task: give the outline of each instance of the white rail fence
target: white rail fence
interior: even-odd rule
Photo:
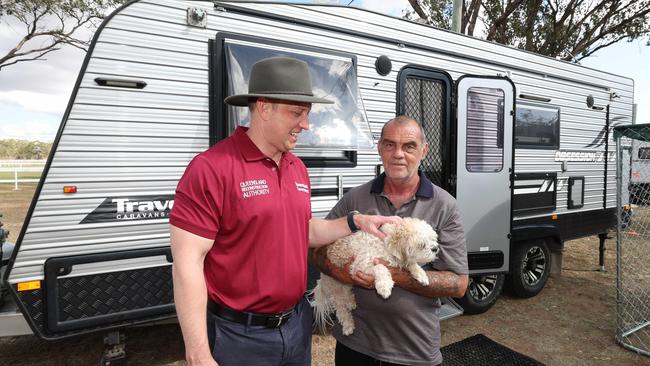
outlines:
[[[0,184],[13,183],[14,185],[14,190],[19,190],[19,183],[38,183],[40,179],[40,174],[43,170],[46,162],[45,160],[0,160]]]

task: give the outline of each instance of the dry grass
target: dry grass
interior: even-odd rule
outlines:
[[[562,276],[551,278],[542,293],[531,299],[519,299],[504,295],[491,310],[484,314],[472,316],[463,316],[445,321],[441,324],[443,345],[457,341],[481,332],[496,341],[549,365],[569,366],[576,365],[650,365],[650,358],[638,355],[617,345],[614,339],[615,329],[615,241],[607,241],[606,272],[598,272],[598,240],[594,237],[567,242],[566,246]],[[96,364],[102,350],[102,339],[100,334],[76,337],[54,342],[46,342],[31,336],[0,339],[0,365],[22,366],[27,365],[41,366],[50,365],[89,365]],[[127,352],[128,356],[127,365],[184,365],[182,339],[177,325],[157,325],[128,330]],[[13,186],[0,186],[0,212],[6,216],[2,219],[11,231],[11,241],[15,240],[30,202],[34,186],[25,186],[19,191],[12,191]],[[313,365],[318,366],[333,366],[334,350],[334,341],[331,337],[315,335],[312,344]]]

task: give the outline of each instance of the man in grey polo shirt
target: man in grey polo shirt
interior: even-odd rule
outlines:
[[[424,287],[417,282],[406,272],[392,266],[391,271],[396,285],[389,299],[383,300],[374,290],[374,277],[361,273],[350,276],[348,269],[335,266],[325,258],[325,250],[319,249],[314,252],[314,261],[322,272],[345,283],[358,285],[353,288],[358,307],[353,311],[355,330],[351,336],[342,335],[340,325],[335,326],[333,334],[337,341],[335,358],[337,366],[392,365],[441,365],[439,317],[440,297],[462,297],[467,287],[468,279],[467,256],[463,229],[455,199],[444,190],[432,184],[419,170],[420,163],[429,150],[421,125],[411,117],[399,116],[386,123],[382,130],[378,148],[386,172],[375,179],[349,191],[330,212],[327,218],[332,219],[360,212],[365,214],[392,215],[403,217],[416,217],[426,221],[438,232],[440,248],[437,260],[425,266],[431,285]]]

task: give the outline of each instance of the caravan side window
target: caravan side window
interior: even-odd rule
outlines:
[[[531,105],[522,103],[518,103],[516,109],[515,144],[515,148],[554,149],[559,149],[560,121],[560,109],[557,107]]]
[[[650,159],[650,147],[642,147],[638,149],[638,159]]]
[[[282,56],[297,58],[308,63],[311,73],[313,89],[317,95],[333,100],[335,104],[314,104],[309,116],[310,128],[299,135],[297,149],[318,149],[318,152],[304,152],[297,155],[317,155],[322,153],[321,149],[348,149],[352,150],[373,148],[373,142],[369,125],[358,89],[356,68],[352,57],[271,44],[266,44],[227,39],[224,46],[226,66],[228,95],[248,92],[249,74],[254,63],[264,58]],[[229,106],[228,126],[231,132],[238,125],[246,126],[250,123],[248,107],[235,107]]]
[[[501,89],[478,87],[468,89],[467,104],[467,130],[466,153],[466,167],[469,172],[500,172],[503,168],[503,154],[504,98],[504,93]]]

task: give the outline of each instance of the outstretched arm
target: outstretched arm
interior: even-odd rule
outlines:
[[[347,216],[332,220],[318,219],[314,218],[310,220],[309,227],[309,247],[318,247],[332,243],[338,239],[351,234],[347,221]],[[386,235],[378,229],[385,223],[399,223],[401,218],[394,216],[387,217],[387,216],[355,214],[353,218],[355,224],[359,229],[375,236],[383,240]]]

